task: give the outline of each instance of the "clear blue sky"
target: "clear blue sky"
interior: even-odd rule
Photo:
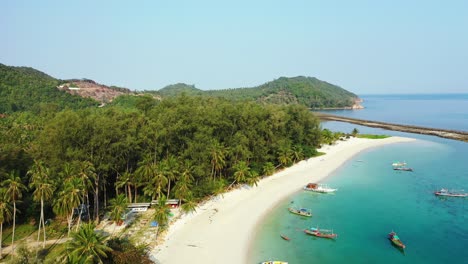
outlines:
[[[89,78],[104,84],[122,86],[134,89],[158,89],[173,83],[184,82],[202,89],[213,89],[255,86],[283,76],[314,76],[359,94],[378,93],[409,93],[468,92],[468,1],[413,1],[409,0],[377,1],[339,1],[289,0],[243,1],[200,0],[192,1],[173,0],[135,1],[36,1],[6,0],[0,2],[0,63],[17,66],[31,66],[58,78]]]

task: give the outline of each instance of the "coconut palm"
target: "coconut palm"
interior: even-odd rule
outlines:
[[[40,238],[41,224],[43,228],[43,248],[45,248],[46,235],[44,213],[44,201],[48,200],[53,196],[54,186],[50,182],[49,177],[50,173],[48,168],[41,162],[35,161],[33,167],[26,173],[31,175],[30,184],[30,188],[34,188],[33,197],[33,201],[40,202],[41,208],[39,223],[38,232],[38,242]]]
[[[112,249],[106,245],[105,241],[106,237],[95,232],[95,228],[94,224],[90,223],[82,224],[79,229],[71,234],[71,239],[67,244],[67,252],[63,253],[68,255],[66,257],[68,263],[90,263],[88,264],[97,263],[103,263],[103,259],[107,258],[107,253],[111,251]]]
[[[181,207],[182,211],[182,212],[186,213],[195,212],[197,204],[194,198],[193,199],[193,194],[190,192],[189,192],[184,200],[184,205],[183,203]]]
[[[155,206],[154,220],[158,222],[161,229],[165,229],[169,221],[170,210],[169,209],[166,204],[167,200],[165,196],[163,195],[158,199],[158,203]]]
[[[88,161],[84,161],[79,164],[79,169],[78,178],[80,178],[83,184],[84,188],[82,195],[82,203],[87,205],[86,209],[87,208],[88,219],[90,219],[89,206],[89,191],[94,189],[93,188],[93,183],[96,179],[97,175],[96,174],[94,165],[90,162]],[[80,206],[80,212],[77,226],[79,226],[81,221],[82,212],[83,206]]]
[[[268,163],[265,163],[262,170],[264,175],[269,176],[273,174],[275,170],[275,166],[270,162],[266,162]]]
[[[110,207],[109,205],[111,219],[117,223],[119,225],[122,221],[122,217],[128,205],[128,201],[124,194],[119,194],[118,196],[114,198],[109,201]]]
[[[354,128],[351,133],[353,137],[356,137],[359,132],[360,131],[356,128]]]
[[[59,215],[67,217],[68,227],[68,236],[70,236],[71,226],[73,217],[74,209],[78,207],[82,203],[81,199],[84,187],[80,178],[74,178],[69,181],[65,183],[62,191],[60,192],[59,197],[56,201],[53,207],[54,212]]]
[[[167,196],[165,197],[170,198],[171,182],[175,181],[176,178],[178,173],[178,164],[176,158],[173,156],[169,156],[168,158],[163,161],[165,170],[165,175],[167,179],[167,186],[168,184],[167,191]]]
[[[10,221],[12,217],[12,208],[10,204],[10,197],[6,195],[6,189],[4,188],[0,188],[0,260],[2,257],[2,244],[3,236],[3,223],[6,221]]]
[[[212,170],[211,175],[212,173],[212,179],[214,179],[216,175],[216,174],[220,175],[221,171],[224,167],[226,164],[226,157],[228,149],[222,144],[217,141],[215,141],[211,147],[210,150],[211,160]]]
[[[233,167],[235,171],[234,174],[234,181],[231,185],[237,182],[238,183],[246,182],[247,178],[249,177],[251,172],[249,167],[245,161],[241,161],[236,164]]]
[[[22,192],[27,190],[26,186],[23,184],[21,179],[19,176],[17,171],[11,171],[11,172],[7,174],[7,178],[6,180],[2,182],[2,187],[3,186],[7,187],[5,193],[13,203],[13,219],[12,242],[12,251],[13,253],[15,248],[14,246],[15,226],[17,209],[16,208],[16,202],[17,200],[22,198]]]

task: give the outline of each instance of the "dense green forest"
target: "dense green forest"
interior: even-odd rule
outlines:
[[[95,236],[92,226],[86,225],[72,233],[72,228],[89,219],[98,223],[106,210],[114,221],[120,221],[128,202],[147,202],[158,199],[154,217],[164,227],[168,220],[168,212],[164,201],[168,198],[175,198],[180,200],[183,211],[192,211],[198,202],[212,195],[217,195],[238,184],[255,185],[261,178],[301,160],[318,154],[316,150],[321,144],[330,144],[341,135],[321,129],[319,120],[304,106],[299,104],[260,104],[254,101],[234,100],[215,95],[209,96],[184,93],[160,99],[150,95],[128,96],[118,97],[113,103],[101,108],[93,107],[96,102],[56,91],[57,80],[33,69],[9,67],[7,74],[1,75],[1,93],[8,95],[2,98],[2,112],[8,114],[0,116],[0,226],[12,227],[12,246],[15,240],[15,224],[39,223],[39,235],[42,228],[46,240],[46,219],[55,219],[66,224],[69,236]],[[88,205],[90,209],[87,219],[77,218],[75,209],[81,204]],[[64,256],[77,257],[71,253],[78,242],[72,239]],[[132,253],[145,251],[127,246]],[[114,246],[121,249],[121,243],[128,242],[118,240]]]
[[[97,102],[91,99],[68,94],[67,92],[59,91],[56,87],[60,81],[44,73],[28,67],[17,67],[7,66],[0,63],[0,114],[5,114],[21,111],[47,112],[61,110],[66,108],[75,109],[92,106],[98,106]]]
[[[351,107],[358,97],[354,94],[338,86],[310,77],[299,76],[291,78],[283,77],[256,87],[248,88],[239,88],[219,90],[207,90],[205,91],[198,89],[193,85],[182,84],[182,83],[167,86],[156,92],[147,91],[147,92],[166,97],[178,95],[182,93],[189,95],[196,95],[212,97],[220,97],[232,100],[249,100],[263,103],[284,104],[300,104],[310,108],[347,107]]]

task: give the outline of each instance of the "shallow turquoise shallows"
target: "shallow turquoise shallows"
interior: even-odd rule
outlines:
[[[248,258],[250,264],[268,260],[283,260],[293,264],[320,263],[468,263],[468,198],[439,198],[434,195],[435,190],[443,188],[468,190],[468,143],[439,139],[434,137],[405,134],[420,139],[416,142],[395,144],[368,150],[355,156],[322,182],[340,189],[334,194],[317,194],[299,190],[296,194],[283,201],[270,211],[262,221],[253,237]],[[332,230],[339,235],[336,241],[304,235],[303,229],[314,227]],[[291,214],[286,210],[291,205],[308,208],[312,211],[313,217],[303,217]],[[404,251],[393,246],[386,236],[393,230],[407,246]],[[406,161],[415,172],[394,171],[391,164],[396,161]],[[288,236],[292,240],[286,241],[281,238],[281,234]],[[346,131],[352,129],[355,125],[347,125]],[[323,125],[333,129],[334,123]],[[383,131],[387,134],[402,134],[393,132]],[[366,132],[367,128],[359,127],[361,131]],[[379,130],[369,129],[371,133]]]

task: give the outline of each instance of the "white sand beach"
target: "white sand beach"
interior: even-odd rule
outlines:
[[[388,144],[411,141],[415,139],[396,137],[391,137],[384,139],[368,139],[352,138],[346,141],[339,141],[336,145],[324,147],[318,151],[327,153],[325,155],[303,161],[270,177],[261,180],[256,187],[239,188],[209,201],[197,208],[197,212],[183,216],[170,226],[164,242],[151,250],[152,259],[161,264],[195,263],[214,264],[246,263],[248,248],[256,227],[262,219],[277,203],[298,191],[309,182],[319,182],[352,157],[363,150]]]

